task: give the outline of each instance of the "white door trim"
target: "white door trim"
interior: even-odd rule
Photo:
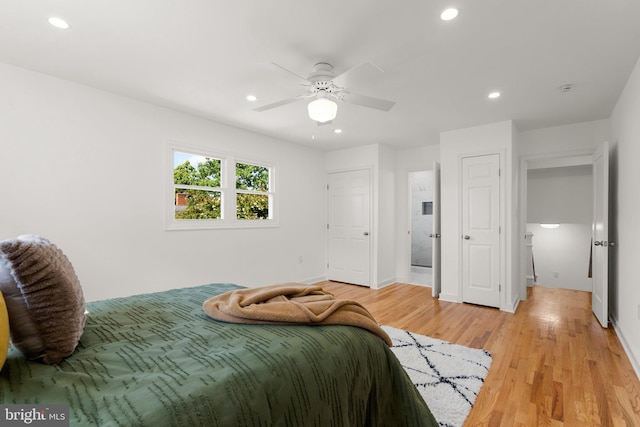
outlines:
[[[437,161],[433,161],[433,183],[434,189],[433,204],[432,251],[432,297],[439,297],[441,290],[441,176],[440,163]]]

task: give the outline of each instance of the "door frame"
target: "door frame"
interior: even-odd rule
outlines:
[[[476,157],[491,155],[498,155],[500,172],[499,181],[499,226],[501,230],[499,238],[499,279],[500,283],[499,300],[499,309],[504,311],[506,302],[507,271],[507,264],[506,251],[507,245],[506,236],[508,235],[506,209],[506,191],[507,185],[505,178],[509,175],[506,173],[507,155],[506,149],[490,149],[471,152],[459,153],[458,158],[458,179],[459,185],[458,206],[457,233],[456,237],[459,263],[458,268],[458,289],[459,301],[463,302],[464,295],[463,276],[463,236],[464,232],[463,227],[463,193],[462,189],[463,177],[463,158]]]
[[[432,240],[433,238],[432,249],[432,297],[439,297],[441,290],[441,170],[439,161],[433,161],[433,180],[434,186],[433,209]]]
[[[527,264],[529,261],[526,256],[526,242],[524,237],[526,233],[527,215],[527,201],[528,179],[527,174],[529,169],[536,169],[535,165],[546,165],[546,167],[564,167],[582,165],[592,165],[595,149],[577,149],[557,152],[531,155],[524,155],[520,157],[518,200],[519,213],[518,236],[522,236],[517,246],[519,263],[520,262],[518,291],[521,301],[527,300]]]

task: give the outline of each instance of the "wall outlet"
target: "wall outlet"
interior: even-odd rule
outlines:
[[[555,278],[559,278],[559,272],[553,272],[553,277]]]

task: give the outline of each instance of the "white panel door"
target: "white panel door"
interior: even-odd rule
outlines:
[[[463,301],[471,303],[494,307],[499,307],[500,296],[500,154],[491,155],[468,157],[462,159],[462,271]]]
[[[594,153],[593,166],[594,196],[594,217],[592,225],[593,258],[592,269],[593,288],[592,293],[592,310],[601,325],[606,328],[608,324],[608,249],[611,244],[608,240],[608,199],[609,177],[609,146],[606,142]]]
[[[370,286],[370,268],[371,264],[370,231],[371,214],[370,199],[370,174],[369,170],[352,171],[329,174],[328,181],[328,270],[328,279],[348,283]]]
[[[440,165],[438,162],[434,162],[433,167],[433,214],[432,231],[431,235],[432,239],[432,297],[438,297],[441,291],[440,258],[441,251],[440,202]]]

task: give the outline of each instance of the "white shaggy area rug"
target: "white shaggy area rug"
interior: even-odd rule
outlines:
[[[392,340],[393,344],[392,351],[397,357],[429,407],[441,427],[457,427],[463,425],[483,384],[492,362],[492,355],[486,350],[473,349],[384,325],[382,327]]]

